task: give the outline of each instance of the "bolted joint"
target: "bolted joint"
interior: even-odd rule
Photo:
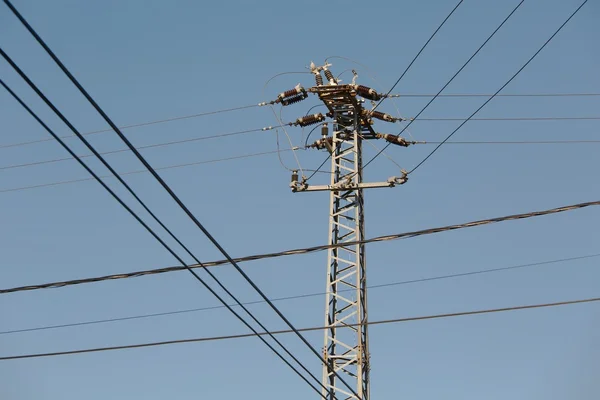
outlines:
[[[294,192],[303,191],[306,189],[307,185],[305,182],[304,176],[302,182],[299,182],[299,178],[298,171],[293,169],[292,173],[290,185],[289,185],[293,193]]]

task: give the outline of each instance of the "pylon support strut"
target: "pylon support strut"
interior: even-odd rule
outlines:
[[[325,324],[328,328],[324,335],[322,389],[323,397],[328,400],[370,400],[370,355],[369,350],[366,261],[364,240],[365,236],[364,189],[392,187],[403,184],[407,181],[406,172],[400,177],[391,177],[385,182],[364,183],[362,172],[362,145],[364,140],[384,139],[392,143],[405,147],[413,143],[393,135],[377,133],[372,127],[373,118],[388,122],[397,122],[402,120],[381,112],[367,110],[363,107],[364,99],[379,99],[382,95],[367,87],[353,83],[341,85],[329,70],[329,64],[319,67],[311,63],[311,71],[315,76],[316,86],[304,90],[299,86],[280,95],[290,103],[301,100],[306,92],[317,95],[327,108],[326,115],[320,114],[308,115],[297,120],[297,125],[304,126],[322,123],[322,138],[307,147],[328,151],[331,156],[331,179],[329,185],[310,185],[304,177],[299,177],[298,171],[293,171],[290,186],[293,192],[330,191],[329,216],[329,244],[333,246],[328,251],[326,283]],[[333,136],[328,136],[326,117],[333,119]],[[352,386],[358,397],[347,388],[339,377]]]

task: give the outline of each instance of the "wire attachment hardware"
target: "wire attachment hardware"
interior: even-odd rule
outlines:
[[[279,94],[275,103],[280,103],[285,106],[296,103],[305,99],[308,97],[306,90],[299,84],[292,89],[286,91]]]
[[[325,137],[315,141],[313,144],[306,146],[309,148],[315,148],[319,150],[324,149],[328,149],[329,153],[333,153],[333,137]]]
[[[408,141],[400,136],[389,134],[376,133],[376,138],[381,139],[381,138],[385,139],[389,143],[404,147],[407,147],[412,144],[413,145],[419,143],[415,141]]]
[[[406,170],[402,169],[401,171],[403,175],[399,177],[395,176],[388,178],[387,182],[392,186],[405,184],[408,180],[408,174]]]
[[[305,177],[302,178],[302,182],[299,182],[299,179],[298,170],[293,170],[292,173],[290,185],[292,192],[302,191],[306,189],[307,185],[305,181]]]
[[[291,124],[291,125],[304,127],[315,124],[321,122],[325,120],[325,116],[321,113],[317,113],[315,114],[306,116],[298,118],[295,122],[289,124]]]
[[[374,111],[362,110],[362,112],[363,116],[368,117],[366,118],[371,117],[388,122],[392,122],[393,123],[405,120],[401,118],[397,118],[390,115],[389,114],[378,111]]]
[[[357,94],[366,99],[376,101],[380,100],[384,96],[373,89],[362,85],[357,85],[353,84],[354,89],[356,90]]]

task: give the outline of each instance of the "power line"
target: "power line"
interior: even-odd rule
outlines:
[[[213,135],[147,145],[137,147],[137,150],[153,148],[159,148],[173,145],[237,135],[248,133],[266,131],[274,129],[277,127],[270,126],[256,129],[238,131]],[[598,143],[598,140],[556,140],[552,141],[472,141],[446,142],[449,144],[548,144],[587,143]],[[48,164],[74,160],[70,157],[65,157],[54,159],[2,166],[0,166],[0,170],[7,170]],[[269,152],[261,152],[252,154],[198,162],[201,164],[230,160],[234,159],[245,158],[261,155],[272,154]],[[98,153],[102,155],[109,155],[131,151],[127,148],[120,149],[103,152]],[[51,184],[36,185],[35,187],[54,186],[62,183],[49,183]],[[418,142],[424,144],[438,144],[442,142],[430,141]],[[94,154],[85,154],[79,156],[82,158],[92,157]],[[432,120],[465,120],[463,119],[427,119]],[[81,181],[82,180],[65,181],[64,183],[72,183]],[[19,188],[6,190],[8,191],[23,190]],[[169,168],[175,168],[179,165],[174,165]],[[284,149],[283,151],[289,151],[292,149]],[[163,167],[157,168],[157,170],[163,169]],[[189,164],[184,164],[183,166],[189,166]],[[570,119],[580,119],[575,117]],[[423,121],[426,119],[421,119],[418,121]],[[0,189],[0,194],[4,191]],[[510,120],[506,118],[501,120]],[[580,118],[584,120],[589,118]],[[316,171],[321,170],[318,167]],[[596,119],[600,120],[598,116]],[[94,180],[90,178],[87,180]]]
[[[199,113],[176,117],[139,123],[121,126],[120,129],[128,129],[159,124],[181,120],[206,116],[216,114],[257,107],[265,105],[263,102],[258,104],[237,107],[214,111]],[[54,138],[46,138],[25,142],[10,144],[0,145],[0,148],[8,148],[24,146],[43,142],[54,141]],[[112,132],[112,129],[101,129],[103,130],[90,131],[81,134],[85,136],[108,132]],[[75,138],[75,135],[67,135],[59,137],[62,139],[66,139]]]
[[[588,255],[550,260],[532,263],[489,269],[423,278],[381,284],[368,286],[370,290],[374,289],[406,285],[470,276],[514,270],[578,260],[600,257],[600,253]],[[7,331],[0,331],[0,335],[39,331],[46,330],[99,324],[150,318],[211,310],[221,309],[225,306],[209,306],[204,307],[185,309],[163,312],[112,318],[71,323],[9,330]],[[274,302],[314,297],[326,295],[322,292],[274,298],[270,300]],[[262,300],[244,302],[244,305],[252,305],[266,303]],[[339,292],[345,292],[352,291],[352,289],[339,290]]]
[[[165,119],[148,121],[134,124],[119,126],[119,129],[123,130],[128,129],[172,122],[180,120],[196,118],[204,116],[249,108],[254,107],[261,106],[265,103],[261,103],[254,105],[250,105],[208,112],[198,113],[169,118]],[[549,93],[543,94],[526,93],[522,94],[499,94],[495,97],[591,97],[600,96],[600,93]],[[24,146],[43,142],[54,141],[54,137],[18,143],[0,145],[0,149]],[[492,94],[478,94],[459,93],[455,94],[441,94],[437,97],[488,97]],[[411,98],[428,97],[433,97],[433,94],[400,94],[398,95],[390,95],[389,97]],[[418,121],[435,121],[439,120],[443,121],[448,120],[448,121],[463,120],[454,118],[433,119],[420,117]],[[84,136],[113,131],[111,129],[104,129],[100,130],[90,131],[82,133]],[[560,119],[600,119],[600,117],[564,118],[557,118]],[[75,138],[75,135],[59,136],[63,139]],[[511,119],[492,119],[495,120],[513,120]],[[483,119],[474,119],[478,121]],[[524,119],[529,121],[529,118]],[[227,134],[222,135],[227,137]]]
[[[554,144],[589,144],[600,143],[600,140],[582,140],[545,140],[529,141],[460,141],[446,142],[446,144],[463,145],[521,145]],[[204,160],[180,164],[176,164],[154,168],[157,170],[166,170],[208,164],[251,158],[291,151],[290,149],[277,150],[244,154],[216,159]],[[5,189],[0,189],[0,193],[16,192],[20,191],[50,187],[82,182],[93,181],[93,178],[76,179],[52,182]],[[24,167],[54,162],[55,161],[69,160],[72,158],[64,158],[60,159],[44,161],[0,167],[0,170],[5,169]],[[135,170],[121,173],[120,176],[144,173],[148,172],[145,170]],[[322,168],[329,158],[328,156],[316,170],[304,169],[307,171],[312,171],[311,178]],[[440,141],[424,141],[419,144],[438,144],[443,143]],[[111,175],[99,176],[103,179],[112,178],[114,177]],[[112,152],[102,152],[103,156]],[[149,146],[160,147],[160,144]],[[82,158],[91,156],[89,155],[83,155]],[[146,147],[141,145],[138,149]],[[122,151],[118,149],[116,152]],[[197,139],[202,141],[202,138]]]
[[[504,144],[516,145],[525,144],[583,144],[600,143],[600,140],[549,140],[545,141],[460,141],[444,142],[447,144],[463,145],[476,144],[487,144],[489,145]],[[423,142],[418,142],[421,144],[439,144],[443,142],[438,141],[425,141]]]
[[[272,126],[260,128],[245,130],[206,136],[185,139],[148,145],[138,146],[137,150],[164,147],[172,145],[187,143],[217,138],[227,137],[256,132],[268,131],[277,128]],[[25,167],[34,166],[73,160],[71,157],[65,157],[63,158],[59,158],[48,160],[4,166],[0,166],[0,170],[12,169]],[[102,155],[107,155],[121,153],[130,151],[129,147],[103,152],[98,153]],[[85,154],[78,157],[85,158],[95,156],[92,154]]]
[[[436,100],[437,96],[443,92],[463,70],[476,56],[495,35],[513,15],[520,7],[525,0],[521,0],[500,24],[487,38],[458,70],[438,92],[437,95],[430,99],[428,103],[418,112],[416,116],[409,121],[398,134],[399,137],[422,113]],[[388,148],[391,143],[386,144],[380,151],[363,166],[363,169],[367,167],[371,163]]]
[[[463,2],[465,0],[460,0],[437,28],[432,34],[412,60],[394,84],[378,103],[375,105],[371,111],[374,111],[390,94],[399,83],[418,58],[438,32],[445,24]]]
[[[381,236],[354,242],[347,242],[343,244],[348,246],[360,244],[365,244],[403,239],[461,229],[497,223],[507,221],[519,220],[570,211],[587,207],[600,205],[600,200],[581,203],[550,209],[510,215],[482,220],[478,220],[464,223],[401,233]],[[72,280],[0,289],[0,294],[43,289],[55,288],[111,280],[125,279],[149,275],[166,273],[185,270],[185,267],[174,266],[157,269],[145,270],[132,272]],[[277,252],[246,256],[234,259],[236,263],[301,254],[308,254],[342,246],[343,245],[324,245],[292,249]],[[191,265],[190,268],[210,267],[228,264],[229,260],[220,260],[216,261],[205,262],[200,265]]]
[[[38,353],[0,357],[0,361],[69,355],[139,348],[188,343],[226,340],[247,338],[267,334],[262,332],[258,334],[246,334],[228,335],[187,339],[182,339],[166,341],[127,345],[106,347],[102,347],[56,352],[42,353]],[[489,309],[485,309],[469,311],[440,314],[372,321],[365,324],[370,326],[379,325],[448,318],[515,311],[563,306],[596,302],[600,301],[600,297],[550,303],[546,303]],[[331,328],[328,326],[318,326],[320,327],[299,328],[299,332],[319,331]],[[271,331],[272,334],[276,335],[292,333],[292,330]],[[348,326],[359,326],[362,324],[348,324]]]
[[[570,120],[600,120],[600,117],[594,116],[588,117],[502,117],[480,118],[437,118],[419,118],[418,120],[414,119],[415,122],[428,121],[547,121]]]
[[[520,94],[499,94],[495,97],[591,97],[600,96],[600,93],[524,93]],[[401,98],[405,97],[410,98],[435,97],[449,97],[453,98],[470,97],[487,97],[492,96],[492,94],[474,93],[466,93],[444,94],[408,94],[392,94],[387,96],[391,98]]]
[[[216,159],[198,161],[188,163],[178,164],[154,168],[157,170],[165,170],[207,164],[243,159],[257,157],[266,155],[275,154],[279,151],[276,150],[270,151],[245,154]],[[6,189],[1,189],[0,193],[20,191],[39,188],[57,186],[67,184],[90,181],[94,181],[94,178],[80,178],[82,179],[77,179],[40,184]],[[136,170],[120,173],[121,176],[134,174],[147,173],[147,170]],[[103,179],[115,177],[112,175],[99,176]],[[281,152],[291,151],[291,149],[282,149]]]
[[[499,93],[519,75],[529,64],[547,45],[577,13],[587,2],[589,0],[584,0],[581,4],[567,19],[550,37],[518,71],[495,92],[493,96],[490,97],[466,119],[439,144],[416,166],[407,174],[410,174],[419,168],[424,163],[448,140],[470,119],[489,103],[495,96],[495,95]]]
[[[241,322],[253,332],[257,334],[257,330],[232,308],[227,303],[213,288],[192,269],[188,266],[180,256],[168,245],[120,198],[72,151],[70,147],[51,130],[0,78],[1,84],[29,114],[69,152],[117,201],[189,272]],[[148,207],[112,167],[80,133],[71,123],[0,47],[0,54],[32,89],[72,131],[118,180],[159,225],[200,265],[200,261],[191,252],[164,224]],[[205,269],[209,276],[268,334],[268,330],[214,275],[210,270]],[[261,336],[260,340],[317,393],[320,393],[319,389],[309,382],[307,378],[268,342]],[[321,386],[323,386],[319,379],[302,363],[273,335],[269,335],[286,353]]]
[[[233,266],[238,272],[269,305],[273,310],[322,363],[326,364],[326,360],[297,330],[294,326],[274,304],[269,300],[265,294],[242,269],[238,266],[221,245],[200,222],[169,186],[138,151],[116,125],[77,80],[37,33],[18,11],[14,7],[9,0],[4,0],[14,14],[53,60],[89,102],[142,163],[178,205],[219,251]],[[357,393],[340,375],[337,371],[333,370],[330,372],[337,377],[350,391],[354,395],[358,398],[361,398]],[[217,278],[211,274],[211,277],[234,299],[236,298],[222,286]],[[199,279],[192,269],[188,268],[189,272]],[[314,377],[301,363],[298,364],[310,374]],[[192,257],[194,255],[178,242]],[[97,157],[102,160],[102,156],[95,153]],[[239,301],[235,301],[243,307]],[[247,311],[250,316],[253,317],[251,313]],[[324,385],[317,379],[320,385]],[[182,265],[187,265],[183,261]],[[311,385],[312,388],[318,391]]]

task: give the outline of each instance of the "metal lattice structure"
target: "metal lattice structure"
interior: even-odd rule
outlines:
[[[346,388],[339,386],[333,371],[341,372],[357,379],[356,390],[361,399],[369,399],[369,373],[368,326],[365,250],[364,244],[332,248],[328,253],[326,289],[325,325],[331,327],[325,332],[324,357],[329,365],[323,368],[323,384],[332,390],[324,394],[331,398],[336,394],[344,393],[344,397],[353,398]],[[360,241],[364,239],[364,212],[363,189],[358,187],[362,180],[362,137],[358,134],[362,129],[357,117],[358,109],[351,103],[332,106],[334,110],[333,149],[331,160],[331,187],[350,183],[350,189],[330,191],[329,244],[341,244],[345,242]],[[359,326],[347,326],[353,323],[364,324]],[[354,290],[347,293],[346,289]]]
[[[328,251],[326,287],[325,324],[329,327],[325,332],[323,352],[323,397],[329,400],[355,399],[366,400],[370,399],[370,356],[369,352],[366,261],[364,244],[350,244],[362,241],[365,237],[365,226],[363,192],[364,188],[391,187],[406,182],[406,176],[391,178],[384,182],[366,183],[362,182],[362,146],[364,141],[381,138],[404,147],[411,144],[396,136],[376,133],[372,126],[372,117],[393,123],[401,119],[383,113],[364,109],[362,97],[371,100],[379,100],[381,95],[366,87],[354,84],[339,84],[328,69],[329,65],[316,67],[312,63],[311,68],[315,76],[317,85],[306,90],[300,86],[280,94],[277,102],[285,106],[305,99],[309,93],[316,94],[328,109],[328,114],[314,114],[299,118],[292,125],[305,126],[318,123],[323,124],[322,137],[309,147],[327,150],[331,156],[331,180],[329,185],[309,185],[304,178],[299,181],[297,171],[292,174],[291,188],[293,192],[330,191],[329,220],[329,243],[337,246]],[[328,136],[326,117],[332,118],[333,134]],[[340,377],[350,383],[355,394],[343,383]],[[323,84],[322,70],[328,82]]]

